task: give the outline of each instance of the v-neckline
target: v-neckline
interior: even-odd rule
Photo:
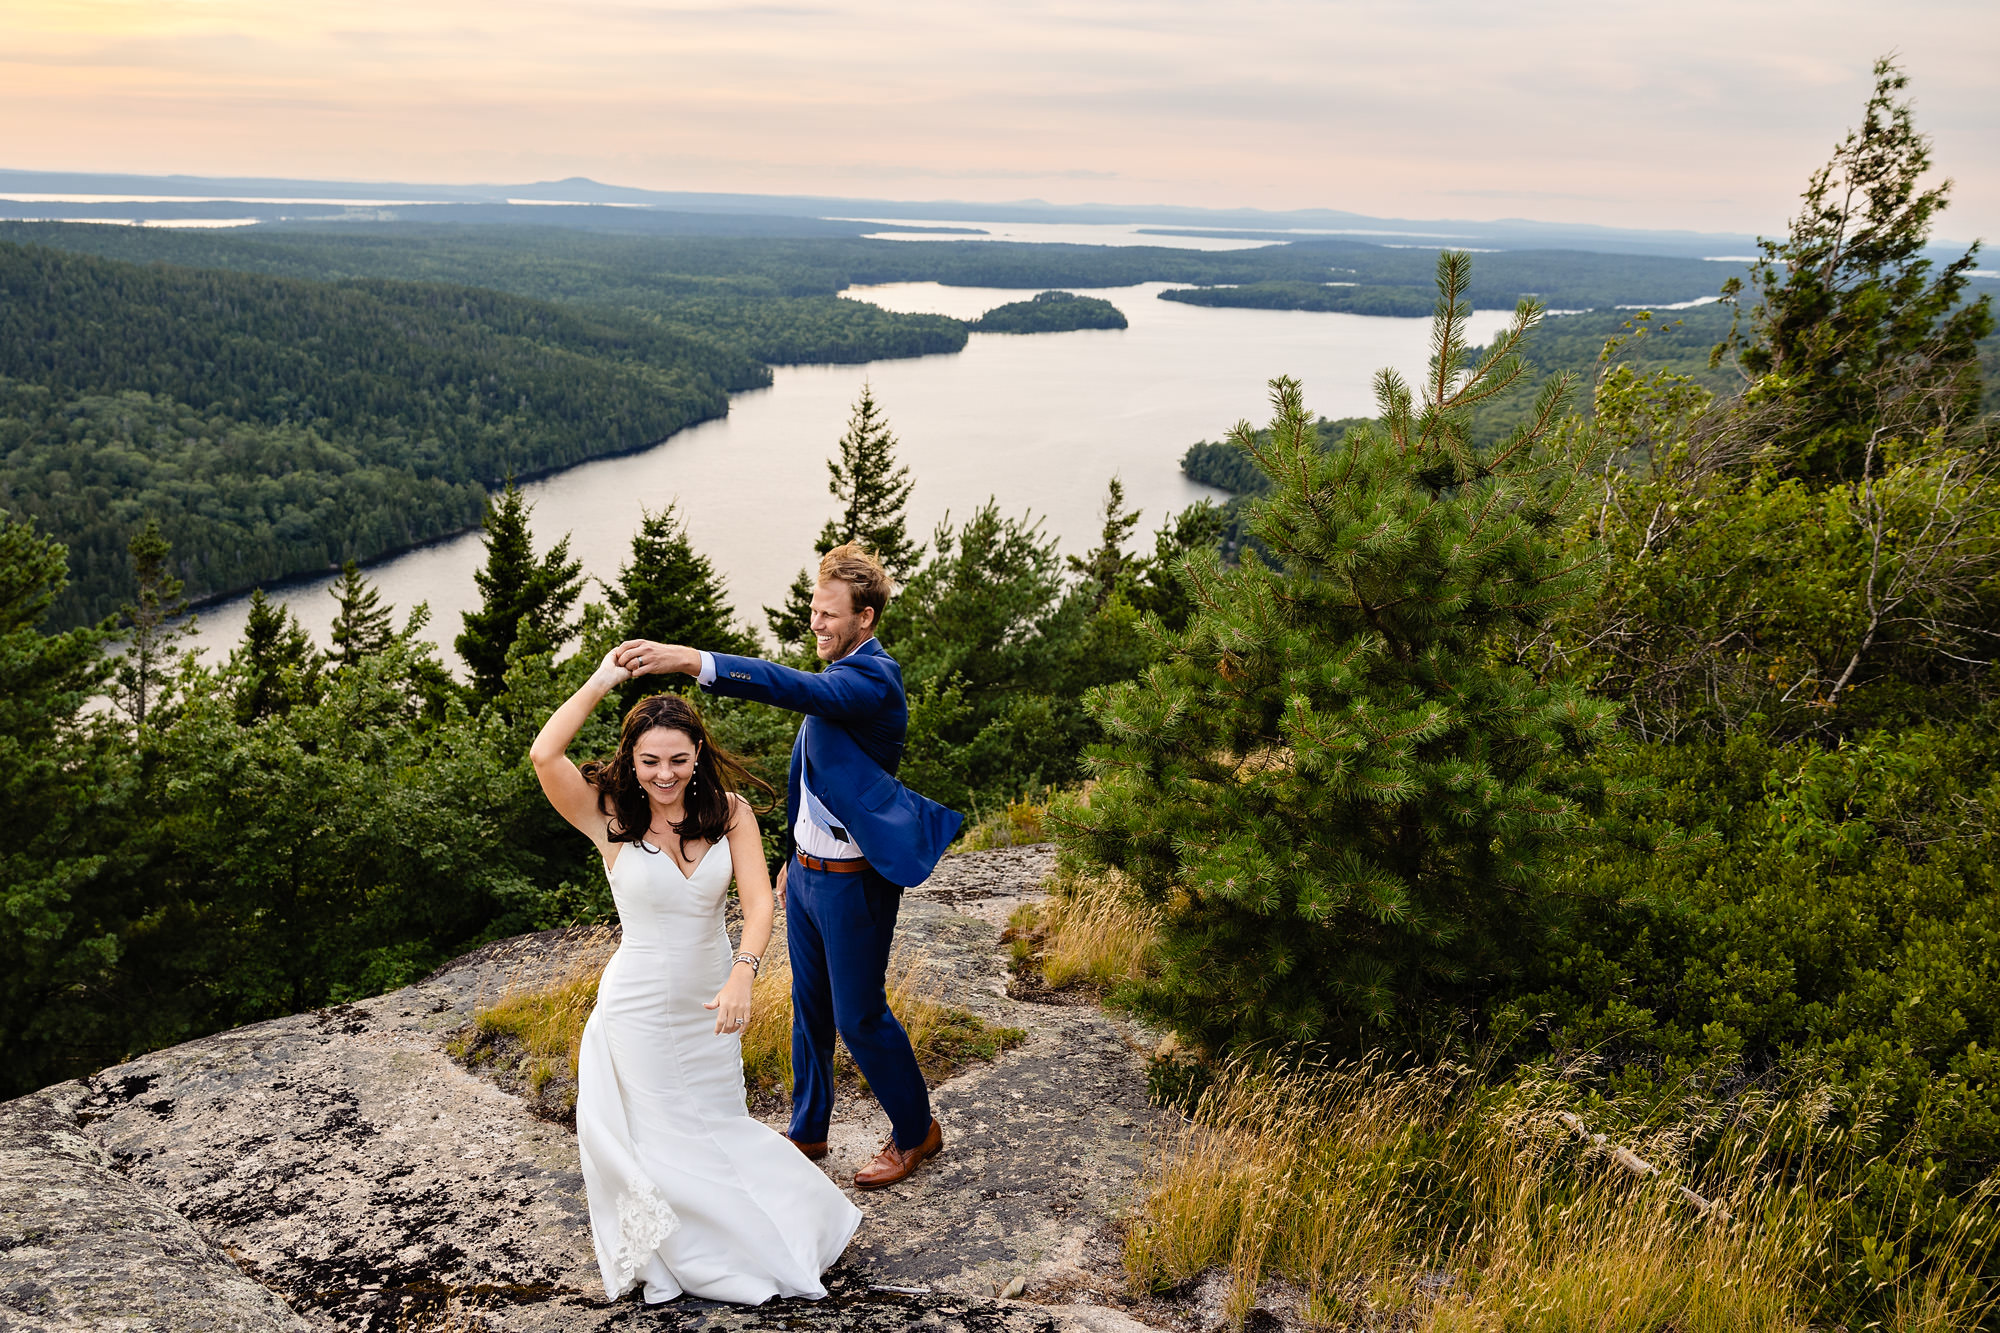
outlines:
[[[694,873],[698,873],[702,866],[718,844],[711,842],[696,861],[693,871],[682,870],[677,858],[662,846],[656,846],[641,838],[636,845],[644,849],[667,858],[669,863],[685,881],[691,883]]]

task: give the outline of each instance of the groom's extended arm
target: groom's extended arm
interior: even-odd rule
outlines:
[[[712,654],[679,645],[662,645],[644,641],[629,641],[615,650],[615,660],[635,674],[681,673],[695,676],[704,687],[719,695],[749,699],[794,711],[838,719],[869,716],[891,704],[898,688],[888,669],[871,656],[854,654],[817,673],[804,672],[760,659],[717,653]]]
[[[847,719],[875,715],[891,704],[897,688],[888,671],[872,657],[855,655],[831,664],[821,673],[805,672],[760,659],[717,653],[704,655],[713,662],[713,678],[697,673],[701,683],[715,694],[766,703],[792,711],[836,719]]]

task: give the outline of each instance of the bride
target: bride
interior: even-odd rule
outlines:
[[[774,905],[755,815],[732,787],[749,777],[735,760],[710,742],[694,705],[670,692],[647,697],[627,714],[614,758],[578,768],[565,753],[593,708],[630,675],[607,656],[594,675],[545,724],[529,751],[543,789],[556,811],[593,841],[604,861],[623,931],[621,945],[605,969],[581,1045],[576,1120],[592,1233],[607,1296],[614,1301],[641,1282],[649,1304],[682,1294],[753,1305],[775,1296],[821,1298],[821,1273],[841,1255],[862,1215],[790,1142],[747,1114],[740,1036],[750,1017],[753,979],[772,932]],[[740,951],[731,954],[723,905],[733,875],[745,918]]]

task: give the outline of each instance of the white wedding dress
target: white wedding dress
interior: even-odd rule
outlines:
[[[747,1114],[740,1036],[715,1034],[716,1011],[703,1008],[727,979],[733,954],[724,923],[724,901],[732,875],[729,845],[713,845],[691,876],[684,876],[671,856],[640,843],[620,846],[608,876],[623,929],[622,943],[602,974],[596,1004],[582,1035],[576,1115],[579,1147],[595,1247],[608,1299],[616,1300],[641,1281],[646,1302],[668,1301],[684,1292],[714,1300],[756,1305],[774,1296],[819,1298],[826,1294],[820,1275],[841,1255],[861,1218],[858,1208],[785,1138]]]

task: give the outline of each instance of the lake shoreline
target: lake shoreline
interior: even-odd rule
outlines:
[[[1206,308],[1153,299],[1165,282],[1078,291],[1115,300],[1130,322],[1128,329],[972,337],[960,351],[861,362],[774,365],[772,384],[730,394],[727,411],[646,445],[520,479],[540,552],[566,533],[587,578],[614,581],[643,514],[674,505],[694,545],[723,576],[736,616],[763,637],[763,607],[779,605],[833,507],[825,470],[863,383],[869,383],[899,441],[896,454],[916,483],[907,513],[911,533],[928,543],[938,522],[962,523],[989,500],[1011,517],[1030,511],[1066,553],[1087,550],[1100,532],[1106,482],[1117,474],[1143,520],[1135,544],[1187,504],[1226,497],[1185,477],[1178,464],[1190,444],[1220,437],[1238,420],[1267,414],[1269,378],[1288,373],[1304,381],[1311,406],[1328,416],[1372,414],[1373,374],[1384,365],[1419,374],[1427,356],[1429,321],[1353,315]],[[417,601],[429,602],[433,618],[422,636],[440,647],[449,663],[463,613],[479,604],[472,576],[486,561],[477,526],[374,558],[362,566],[399,621]],[[1026,290],[900,283],[849,286],[842,295],[896,311],[974,318]],[[336,607],[324,593],[337,571],[330,568],[260,585],[324,644]],[[248,598],[243,592],[203,598],[196,638],[205,653],[219,658],[239,642]],[[1471,333],[1479,340],[1511,318],[1506,312],[1478,312]]]

